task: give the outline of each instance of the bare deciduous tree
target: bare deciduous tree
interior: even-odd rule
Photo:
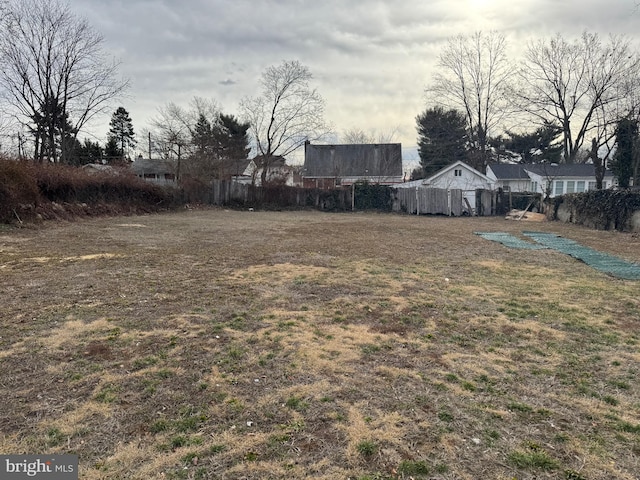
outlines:
[[[352,128],[343,132],[342,139],[343,143],[348,144],[376,144],[393,143],[399,129],[397,127],[385,132],[379,132],[375,130],[371,130],[367,132],[359,128]]]
[[[65,146],[74,144],[65,140],[70,137],[75,140],[78,133],[91,118],[108,108],[108,102],[126,89],[128,83],[116,77],[117,63],[108,58],[102,48],[103,38],[91,28],[86,21],[73,15],[69,7],[55,0],[14,0],[0,5],[2,17],[0,39],[0,86],[4,98],[11,108],[12,112],[23,124],[28,126],[34,138],[34,156],[41,161],[47,158],[54,161],[65,160]]]
[[[194,126],[196,122],[193,113],[170,101],[163,107],[158,108],[158,115],[151,120],[151,129],[150,134],[151,142],[151,149],[161,158],[171,160],[176,160],[176,178],[180,180],[182,172],[182,158],[190,153],[192,144],[191,140]]]
[[[171,102],[162,107],[158,108],[158,115],[151,120],[151,133],[153,141],[153,150],[163,159],[175,159],[190,154],[193,149],[192,137],[200,115],[211,121],[216,118],[219,112],[217,103],[213,100],[209,100],[198,97],[193,97],[188,109]]]
[[[543,121],[553,120],[562,126],[564,158],[566,162],[573,163],[579,150],[588,139],[595,139],[598,147],[607,147],[607,157],[611,154],[617,119],[637,110],[638,76],[640,72],[640,58],[624,36],[610,36],[608,42],[603,43],[597,34],[585,32],[576,41],[568,41],[559,34],[549,40],[542,40],[529,44],[522,67],[519,71],[519,85],[514,94],[522,109]]]
[[[506,54],[507,43],[504,35],[496,32],[483,33],[478,32],[470,36],[458,36],[450,39],[439,57],[439,70],[434,76],[432,84],[426,89],[429,102],[449,109],[453,108],[462,111],[466,115],[472,148],[479,152],[480,164],[475,166],[483,171],[487,161],[487,140],[491,132],[497,128],[510,111],[504,94],[509,79],[512,73],[512,68]]]
[[[150,121],[152,128],[150,134],[156,154],[163,159],[177,160],[176,168],[178,177],[188,177],[209,180],[213,178],[225,178],[242,173],[238,171],[249,152],[247,131],[249,126],[238,121],[234,116],[222,114],[216,100],[194,97],[186,109],[174,103],[169,103],[158,109],[158,115]]]
[[[180,154],[187,154],[192,147],[192,139],[198,120],[202,116],[213,123],[219,114],[219,106],[215,100],[195,96],[191,101],[187,109],[172,102],[168,102],[165,106],[158,108],[158,115],[151,120],[152,134],[154,138],[155,150],[160,157],[169,159],[176,158],[180,147]]]
[[[259,166],[262,170],[261,175],[262,185],[266,182],[268,171],[277,156],[286,156],[301,147],[307,141],[319,140],[329,133],[330,129],[324,121],[324,100],[318,92],[309,85],[312,75],[308,68],[297,61],[285,61],[279,65],[267,67],[261,78],[262,91],[260,96],[243,99],[239,105],[245,121],[249,122],[259,159]]]

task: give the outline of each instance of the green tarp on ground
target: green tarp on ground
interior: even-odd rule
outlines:
[[[524,231],[523,235],[537,243],[521,239],[509,233],[501,232],[473,232],[485,239],[498,242],[510,248],[536,250],[549,248],[571,256],[602,272],[621,279],[640,280],[640,265],[626,261],[617,257],[583,246],[572,240],[564,238],[552,233]]]
[[[636,280],[640,279],[640,266],[609,254],[603,253],[588,247],[583,246],[572,240],[564,238],[552,233],[538,232],[522,232],[526,237],[531,238],[540,244],[569,255],[600,271],[622,279]]]
[[[535,250],[549,248],[543,245],[523,240],[511,234],[503,232],[473,232],[476,234],[488,240],[495,241],[511,248]]]

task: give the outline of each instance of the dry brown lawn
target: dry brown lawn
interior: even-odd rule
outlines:
[[[411,479],[640,479],[640,282],[613,279],[559,252],[510,249],[473,234],[477,231],[550,231],[628,260],[640,263],[640,236],[553,223],[532,224],[493,218],[457,218],[306,212],[247,212],[212,209],[158,215],[95,219],[0,231],[0,453],[74,453],[80,457],[81,479]]]

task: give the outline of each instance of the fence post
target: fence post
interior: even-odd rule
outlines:
[[[355,209],[355,183],[356,182],[352,183],[351,194],[351,210],[354,211]]]

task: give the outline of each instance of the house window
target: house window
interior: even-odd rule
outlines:
[[[575,193],[575,181],[567,181],[567,189],[566,193]]]
[[[564,181],[555,181],[554,195],[562,195],[564,192]]]
[[[589,181],[588,184],[588,190],[596,190],[596,185],[597,185],[595,181]]]
[[[454,176],[459,177],[463,176],[462,175],[462,169],[454,169]]]
[[[602,184],[602,188],[604,189],[608,188],[607,182],[605,181],[603,181]]]
[[[534,181],[532,181],[531,184],[531,192],[537,192],[538,190],[538,182]]]
[[[577,181],[576,188],[576,192],[579,193],[585,192],[585,181]]]

